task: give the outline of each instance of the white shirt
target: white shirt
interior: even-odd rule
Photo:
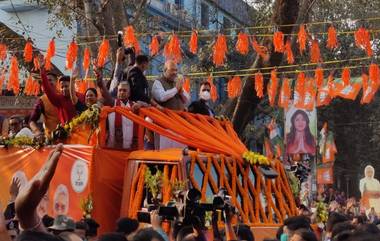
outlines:
[[[164,87],[163,87],[161,82],[159,80],[155,80],[153,85],[152,88],[152,97],[159,102],[165,102],[170,99],[174,97],[178,92],[177,88],[175,87],[174,87],[171,89],[165,91]],[[181,95],[185,101],[184,105],[186,106],[189,104],[190,98],[189,94],[183,89],[182,90]]]
[[[23,128],[17,133],[15,137],[20,137],[22,136],[30,138],[34,138],[33,132],[28,128],[24,127],[26,128]]]

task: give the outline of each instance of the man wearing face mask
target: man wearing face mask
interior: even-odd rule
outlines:
[[[209,103],[209,102],[211,98],[210,90],[211,92],[211,87],[210,83],[205,81],[201,83],[199,95],[199,99],[200,100],[194,101],[189,105],[188,110],[189,112],[194,113],[206,115],[211,116],[209,117],[214,117],[214,111],[210,108]]]

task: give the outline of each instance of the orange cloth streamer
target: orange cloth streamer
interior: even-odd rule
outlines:
[[[78,47],[75,41],[73,40],[69,45],[66,55],[66,68],[67,70],[71,70],[73,67],[74,63],[76,60],[77,59]]]
[[[311,48],[310,61],[313,63],[317,63],[322,61],[322,59],[320,51],[319,44],[317,39],[314,39],[312,42]]]
[[[51,70],[52,65],[51,64],[51,60],[55,55],[55,38],[52,38],[49,43],[45,59],[45,69],[47,70]]]
[[[150,54],[151,56],[155,56],[159,51],[159,43],[158,38],[157,36],[153,36],[152,39],[152,40],[149,46]]]
[[[294,61],[294,56],[292,50],[291,44],[291,40],[289,39],[287,39],[285,46],[285,53],[287,57],[287,60],[288,64],[293,64],[295,60]]]
[[[256,74],[255,72],[254,84],[257,97],[261,98],[265,95],[263,93],[264,85],[264,80],[263,76],[261,72],[257,72]]]
[[[4,61],[6,59],[7,53],[7,46],[4,44],[0,44],[0,61]]]
[[[83,63],[83,67],[86,72],[89,70],[91,60],[91,56],[90,51],[88,47],[86,47],[84,51]]]
[[[289,105],[290,98],[291,92],[290,83],[289,79],[285,78],[284,77],[280,93],[278,104],[281,107],[285,109],[288,109]]]
[[[31,75],[28,75],[30,76],[26,79],[25,84],[24,90],[24,94],[30,96],[28,95],[32,95],[33,92],[34,94],[33,89],[33,79]]]
[[[24,54],[23,54],[25,62],[29,63],[30,62],[33,60],[33,47],[31,41],[28,39],[25,45],[24,50]]]
[[[265,47],[260,45],[260,43],[259,45],[257,41],[253,36],[253,39],[252,44],[253,48],[260,57],[263,58],[264,61],[267,61],[269,58],[268,49]]]
[[[35,71],[39,71],[40,69],[40,63],[39,65],[38,57],[34,57],[33,60],[33,70]]]
[[[218,67],[223,66],[226,58],[227,48],[227,44],[225,35],[219,33],[216,41],[213,47],[213,63]]]
[[[35,96],[38,96],[40,93],[41,89],[40,85],[38,81],[34,80],[32,83],[33,89],[32,87],[32,92],[31,94]]]
[[[236,43],[236,49],[240,54],[244,55],[248,54],[249,50],[249,38],[247,34],[243,32],[240,32],[238,35],[238,39]]]
[[[228,95],[229,98],[234,98],[241,94],[241,78],[238,76],[234,76],[228,83],[227,85]]]
[[[11,61],[9,74],[9,78],[7,88],[8,91],[13,90],[14,94],[17,95],[18,95],[20,90],[19,81],[19,72],[18,61],[16,57],[17,56],[12,56]]]
[[[341,76],[344,86],[346,86],[350,84],[350,69],[346,67],[345,67],[342,72],[342,78]]]
[[[271,71],[271,81],[268,85],[268,93],[269,101],[271,106],[274,106],[275,102],[276,95],[277,91],[278,83],[277,71],[275,69]]]
[[[164,48],[164,55],[167,61],[168,59],[172,60],[177,63],[180,63],[182,60],[182,52],[179,39],[178,39],[177,35],[173,33],[169,40],[166,44]]]
[[[306,31],[305,25],[301,23],[299,31],[297,37],[298,35],[299,50],[302,55],[305,50],[306,50],[306,46],[308,35]]]
[[[189,49],[191,53],[196,54],[198,49],[198,35],[196,31],[197,30],[193,30],[189,41]]]
[[[326,47],[332,50],[336,48],[338,45],[337,35],[335,27],[332,24],[328,29],[328,34],[327,43]]]
[[[124,44],[128,47],[134,47],[136,53],[139,54],[141,51],[140,45],[135,35],[135,31],[132,25],[130,25],[124,28],[125,35],[124,33]]]
[[[211,74],[208,78],[207,82],[210,83],[211,87],[210,92],[212,101],[214,102],[218,99],[218,95],[216,87],[213,82],[213,81]]]
[[[101,68],[104,67],[106,61],[109,53],[110,43],[109,45],[109,40],[108,40],[104,38],[100,46],[99,47],[97,59],[97,66]]]
[[[379,66],[377,64],[373,63],[371,65],[370,63],[369,72],[369,79],[373,82],[379,84],[380,84],[379,71],[380,73]]]
[[[190,93],[191,88],[190,83],[190,79],[187,77],[186,77],[183,85],[183,89],[188,93]]]
[[[323,84],[324,76],[323,69],[321,67],[317,67],[315,71],[315,77],[316,85],[319,89]]]
[[[278,31],[274,33],[273,38],[274,51],[276,52],[280,52],[280,53],[284,52],[284,34],[280,31]]]
[[[368,56],[371,57],[373,54],[373,52],[370,41],[370,35],[369,31],[365,28],[364,27],[360,27],[354,34],[354,35],[356,46],[365,50],[366,50]]]

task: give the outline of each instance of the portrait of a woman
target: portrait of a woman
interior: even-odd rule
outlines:
[[[286,152],[288,154],[310,154],[315,155],[316,149],[316,144],[315,139],[313,135],[310,130],[309,122],[310,122],[309,118],[305,111],[301,110],[296,110],[291,118],[291,125],[289,133],[286,136],[286,141],[287,145]]]

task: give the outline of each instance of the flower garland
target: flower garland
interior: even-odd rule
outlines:
[[[76,127],[84,123],[90,125],[92,131],[96,129],[98,127],[99,119],[100,109],[97,105],[93,105],[83,112],[78,116],[74,118],[69,122],[64,125],[65,126],[59,125],[53,132],[53,140],[59,140],[66,139]]]
[[[270,162],[267,157],[258,153],[256,153],[251,151],[247,151],[243,153],[243,159],[248,163],[253,164],[251,165],[256,165],[269,166],[270,164]]]
[[[5,139],[1,139],[0,141],[0,145],[4,145],[6,147],[16,147],[31,146],[37,149],[41,147],[41,143],[37,142],[35,139],[25,136],[22,136],[13,138]]]
[[[324,202],[320,201],[316,204],[317,220],[317,222],[320,223],[326,223],[328,219],[328,213],[327,206]]]

